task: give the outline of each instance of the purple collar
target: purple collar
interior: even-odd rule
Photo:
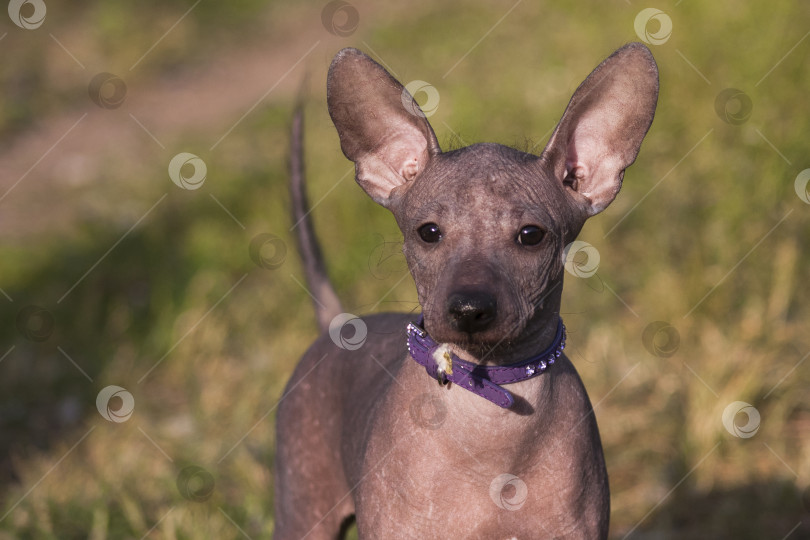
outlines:
[[[409,323],[407,327],[407,344],[410,355],[419,364],[425,367],[427,373],[443,385],[452,382],[490,401],[503,408],[509,408],[515,403],[511,393],[504,389],[500,385],[527,380],[543,373],[560,357],[565,346],[566,334],[563,322],[559,320],[556,336],[551,344],[545,351],[526,360],[505,366],[484,366],[463,360],[445,350],[445,346],[440,345],[431,338],[423,328],[423,317],[421,314],[416,323]]]

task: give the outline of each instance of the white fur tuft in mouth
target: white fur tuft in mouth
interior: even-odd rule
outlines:
[[[432,354],[432,357],[436,363],[439,372],[450,375],[453,374],[452,358],[450,354],[450,346],[447,344],[440,344]]]

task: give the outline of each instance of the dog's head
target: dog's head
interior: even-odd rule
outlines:
[[[408,91],[383,68],[357,49],[343,49],[334,58],[328,74],[328,106],[345,155],[356,164],[356,181],[377,202],[392,211],[404,236],[404,252],[424,310],[426,328],[436,340],[474,349],[519,341],[536,315],[542,310],[546,296],[562,283],[562,249],[575,238],[587,218],[601,211],[614,199],[621,186],[624,170],[634,161],[654,115],[658,91],[658,73],[654,59],[646,47],[635,42],[620,49],[599,65],[577,89],[543,153],[534,155],[496,144],[478,144],[443,153],[428,121]]]

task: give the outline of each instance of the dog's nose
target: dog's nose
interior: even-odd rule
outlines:
[[[488,293],[480,291],[470,291],[466,292],[457,292],[450,295],[447,302],[447,309],[451,325],[458,331],[468,333],[480,332],[488,328],[495,318],[497,313],[497,304],[495,298]]]

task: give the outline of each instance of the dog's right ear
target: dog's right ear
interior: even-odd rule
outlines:
[[[425,169],[430,158],[441,151],[433,131],[424,114],[407,90],[383,68],[358,49],[346,48],[337,53],[330,67],[327,82],[327,100],[329,112],[339,135],[343,152],[347,158],[356,163],[356,181],[378,203],[387,207],[391,204],[394,189],[411,181]]]

